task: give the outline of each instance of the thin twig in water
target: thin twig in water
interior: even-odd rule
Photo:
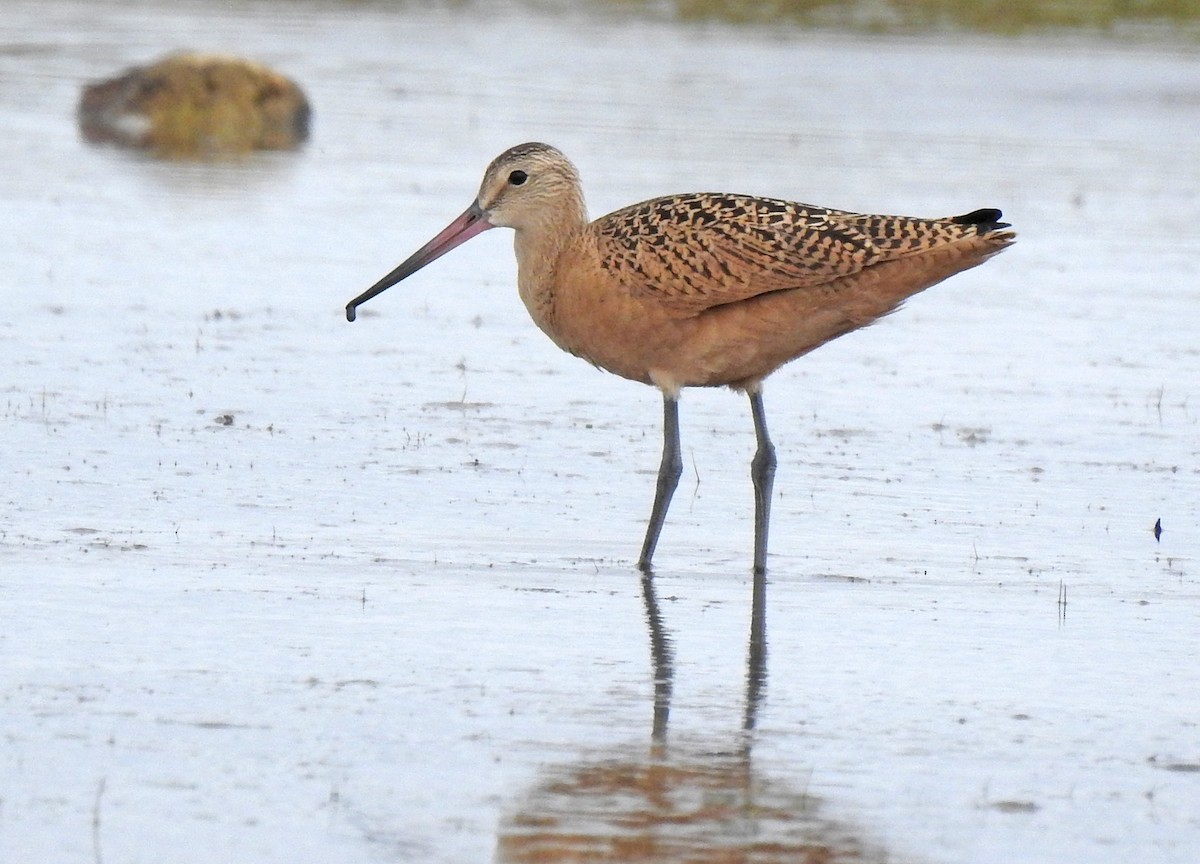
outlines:
[[[98,785],[94,802],[92,818],[92,841],[95,864],[103,864],[103,858],[101,844],[101,802],[106,786],[106,778],[102,776]]]

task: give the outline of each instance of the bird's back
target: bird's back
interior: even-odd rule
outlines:
[[[854,213],[775,199],[708,193],[657,198],[619,210],[593,222],[555,270],[553,282],[555,313],[548,329],[560,345],[615,373],[671,390],[686,386],[752,387],[785,362],[890,312],[910,296],[1001,251],[1016,238],[996,209],[981,209],[962,216],[932,219]]]
[[[854,213],[775,199],[708,193],[698,193],[650,200],[615,212],[596,221],[591,228],[597,234],[601,266],[632,292],[645,294],[684,314],[697,314],[716,306],[747,300],[765,293],[815,288],[896,259],[922,255],[946,247],[959,247],[966,267],[976,251],[999,251],[1015,238],[996,210],[982,209],[963,216],[932,219]]]

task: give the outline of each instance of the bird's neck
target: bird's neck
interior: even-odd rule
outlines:
[[[569,207],[556,208],[535,222],[517,229],[514,244],[518,267],[518,285],[521,298],[537,325],[552,336],[554,303],[558,263],[565,249],[579,242],[588,229],[588,219],[582,200],[578,200]]]

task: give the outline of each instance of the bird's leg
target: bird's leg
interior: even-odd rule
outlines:
[[[761,390],[753,390],[749,394],[757,442],[757,449],[751,463],[751,474],[755,495],[755,520],[754,573],[759,574],[765,573],[771,500],[776,464],[775,451],[767,431]]]
[[[664,421],[663,432],[664,438],[663,455],[658,474],[654,502],[638,565],[639,569],[648,574],[651,570],[651,562],[670,503],[682,472],[682,463],[678,419],[678,401],[671,396],[664,394]]]

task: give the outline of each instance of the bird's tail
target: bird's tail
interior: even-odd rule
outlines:
[[[950,217],[948,221],[965,226],[974,226],[979,235],[990,234],[994,232],[1001,232],[1009,242],[1016,238],[1016,232],[1007,229],[1011,229],[1010,223],[1000,221],[1003,215],[1000,209],[992,208],[981,208],[966,214]]]

